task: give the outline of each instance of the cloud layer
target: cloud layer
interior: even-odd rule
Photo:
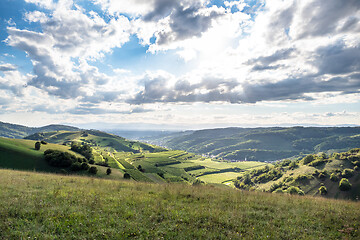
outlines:
[[[32,72],[25,72],[15,64],[0,60],[0,101],[6,111],[19,111],[22,105],[24,111],[55,113],[75,115],[109,115],[154,114],[159,106],[179,104],[191,105],[197,103],[255,104],[265,102],[291,103],[304,102],[323,102],[327,98],[342,100],[347,97],[359,99],[360,87],[360,2],[356,0],[309,0],[299,1],[263,0],[254,5],[253,1],[221,1],[217,6],[206,0],[187,0],[183,1],[165,0],[93,0],[86,6],[81,5],[82,1],[25,0],[34,10],[25,12],[22,19],[29,27],[23,27],[15,22],[7,27],[6,45],[25,52],[32,65]],[[124,48],[134,39],[147,50],[146,56],[154,57],[158,54],[176,55],[178,62],[163,62],[164,65],[186,65],[183,72],[167,72],[161,67],[134,74],[131,69],[116,70],[122,66],[104,61],[110,56],[115,55],[117,50]],[[46,102],[48,107],[39,107]],[[127,56],[115,56],[122,59]]]

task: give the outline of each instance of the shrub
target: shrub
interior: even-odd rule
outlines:
[[[298,163],[296,161],[292,161],[289,166],[289,169],[292,170],[298,167]]]
[[[112,171],[111,168],[109,168],[106,170],[106,174],[109,175],[110,175]]]
[[[280,183],[275,183],[271,185],[270,190],[270,192],[273,192],[277,189],[283,186],[284,185],[283,182],[278,182]]]
[[[335,173],[332,173],[330,176],[330,180],[334,182],[340,181],[339,180],[339,175]]]
[[[302,161],[304,165],[308,164],[314,160],[314,156],[312,155],[308,155],[302,159]]]
[[[296,194],[300,195],[304,195],[304,192],[299,188],[294,186],[290,186],[286,191],[288,193],[292,195]]]
[[[45,159],[49,165],[56,167],[66,168],[71,166],[73,163],[77,162],[77,158],[67,152],[63,152],[56,150],[49,150],[51,149],[44,151]]]
[[[343,178],[340,181],[339,185],[339,189],[342,191],[347,191],[351,189],[352,185],[348,180],[349,179]]]
[[[327,160],[322,159],[319,159],[315,160],[309,163],[308,165],[311,166],[315,167],[323,164],[326,163]]]
[[[351,178],[354,174],[354,170],[350,169],[344,169],[341,175],[343,178]]]
[[[94,164],[95,163],[94,159],[90,159],[88,162],[90,163],[88,164]]]
[[[46,145],[47,143],[47,142],[42,140],[41,143],[41,144]]]
[[[90,171],[88,172],[95,175],[96,174],[98,170],[97,167],[93,166],[91,167],[90,167],[88,171]]]
[[[131,177],[129,173],[125,173],[123,177],[125,178],[123,179],[130,179]]]
[[[326,175],[325,174],[321,172],[320,174],[319,172],[318,178],[323,179],[327,178],[326,177]]]
[[[70,170],[73,171],[78,171],[82,170],[82,167],[80,163],[78,162],[73,163],[70,167]]]
[[[84,162],[81,164],[81,168],[84,170],[88,170],[90,167],[88,163]]]
[[[36,142],[35,145],[35,150],[40,150],[41,144],[41,142]]]
[[[321,195],[326,195],[327,193],[327,188],[324,186],[322,186],[318,189]]]

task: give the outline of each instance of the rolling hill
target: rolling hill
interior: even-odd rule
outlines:
[[[79,130],[78,128],[70,126],[62,125],[56,125],[54,124],[36,128],[34,127],[28,127],[21,125],[12,124],[3,122],[0,122],[0,137],[13,138],[23,138],[29,135],[39,132],[61,131],[74,131]]]
[[[73,142],[77,142],[81,144],[87,144],[91,146],[96,164],[107,165],[111,167],[130,174],[133,179],[139,181],[156,182],[160,183],[171,182],[186,182],[193,183],[201,181],[210,183],[225,184],[239,176],[241,172],[254,168],[260,167],[266,164],[258,162],[243,162],[233,163],[221,161],[214,161],[208,158],[178,150],[170,150],[160,147],[135,141],[131,141],[115,135],[99,131],[91,130],[84,130],[82,131],[62,131],[42,133],[37,133],[25,138],[27,139],[69,145]]]
[[[360,146],[360,127],[295,127],[287,128],[276,127],[272,128],[235,128],[213,129],[182,132],[159,137],[154,137],[146,139],[150,142],[174,149],[179,149],[198,154],[205,154],[213,157],[231,160],[240,160],[273,161],[292,157],[321,152],[329,153],[349,150]]]
[[[49,143],[45,144],[42,144],[40,150],[35,150],[34,146],[36,141],[31,140],[19,139],[0,138],[0,168],[20,170],[24,170],[41,172],[60,173],[64,173],[65,168],[63,170],[59,168],[51,166],[45,161],[44,152],[47,150],[57,150],[62,152],[66,152],[78,158],[84,158],[84,156],[78,153],[71,150],[69,146],[67,146]],[[102,178],[113,179],[123,179],[123,172],[114,168],[111,175],[107,175],[106,172],[107,167],[101,166],[96,165],[99,172],[95,175]],[[75,172],[71,171],[70,168],[66,168],[66,172],[83,175],[89,175],[89,173],[85,171]],[[94,165],[90,164],[90,166],[96,166]]]

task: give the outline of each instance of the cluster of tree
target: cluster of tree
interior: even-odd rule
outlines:
[[[87,159],[90,161],[90,160],[94,160],[94,156],[93,155],[91,146],[87,144],[81,145],[80,143],[72,142],[71,146],[71,150],[81,154],[82,155]]]
[[[88,164],[87,159],[83,158],[78,158],[71,154],[67,152],[63,152],[58,150],[53,150],[49,149],[44,152],[44,156],[46,161],[51,166],[61,168],[67,168],[72,171],[81,171],[83,170],[88,171],[93,174],[97,174],[97,168]]]

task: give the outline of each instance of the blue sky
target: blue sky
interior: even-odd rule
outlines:
[[[235,126],[314,125],[358,125],[360,117],[360,2],[356,0],[308,0],[300,1],[263,0],[259,1],[187,0],[181,1],[159,0],[2,0],[0,6],[0,121],[36,126],[57,123],[98,125],[139,126],[186,129]]]

